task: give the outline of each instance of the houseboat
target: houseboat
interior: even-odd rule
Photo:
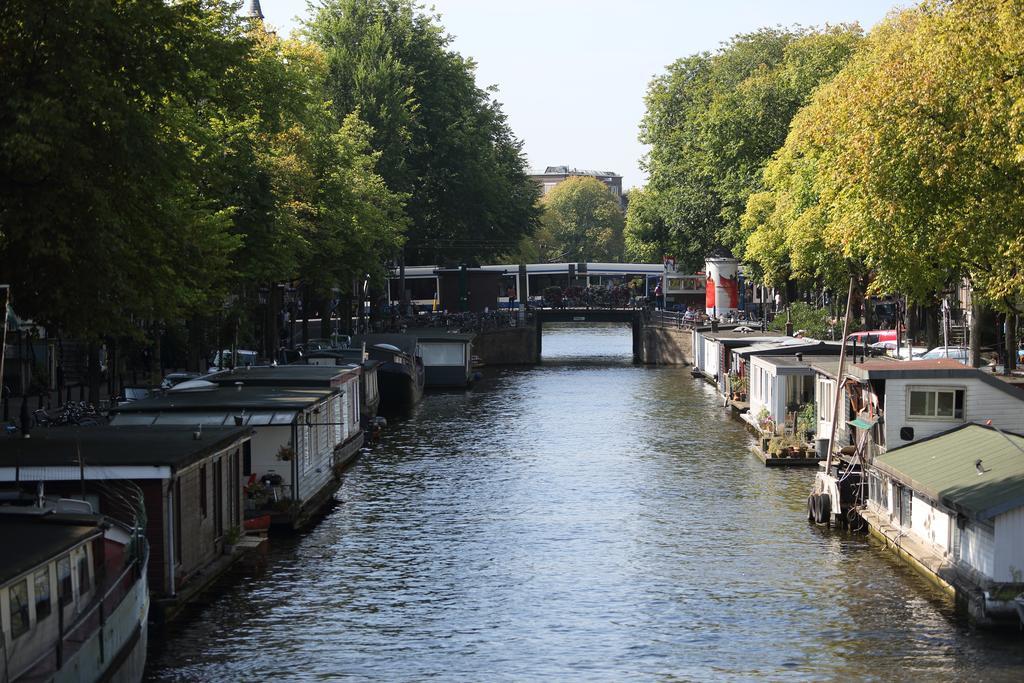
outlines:
[[[0,507],[0,541],[6,549],[0,557],[0,606],[2,614],[0,681],[110,681],[132,683],[141,680],[145,665],[148,628],[147,543],[139,532],[138,519],[127,525],[93,513],[89,503],[50,496],[42,486],[25,497],[8,490]]]
[[[372,334],[354,339],[355,344],[365,345],[368,358],[378,362],[378,381],[380,397],[379,412],[390,415],[402,414],[408,411],[422,400],[425,383],[425,370],[422,358],[419,356],[415,337],[411,335],[395,334]]]
[[[430,388],[464,388],[470,385],[473,377],[472,362],[472,342],[475,335],[448,333],[433,335],[421,334],[417,336],[418,355],[422,358],[425,371],[425,387]]]
[[[862,514],[872,534],[938,585],[952,593],[974,622],[983,626],[1009,625],[1015,628],[1023,626],[1017,607],[1024,589],[1024,436],[969,422],[951,430],[883,453],[867,469],[867,498]]]
[[[246,488],[245,504],[247,517],[269,515],[272,528],[281,531],[295,531],[308,524],[331,501],[340,481],[341,470],[362,445],[362,432],[359,424],[358,391],[342,392],[338,386],[268,386],[236,380],[227,386],[203,379],[180,384],[163,396],[116,407],[111,420],[113,425],[157,427],[170,425],[191,426],[198,434],[211,427],[242,426],[254,428],[250,447],[243,450],[240,481]]]
[[[758,332],[744,327],[727,330],[712,330],[708,328],[697,328],[692,331],[693,339],[694,369],[696,374],[718,387],[722,393],[728,392],[727,379],[731,370],[732,350],[759,344],[774,344],[777,348],[806,343],[802,340],[773,333]]]
[[[364,346],[357,347],[320,349],[305,353],[302,358],[294,363],[318,366],[336,366],[347,367],[355,365],[361,369],[359,377],[361,395],[360,400],[361,423],[364,430],[368,429],[377,414],[380,404],[380,393],[378,381],[378,370],[382,363],[378,360],[370,359]]]
[[[54,494],[83,500],[96,512],[121,519],[137,516],[145,521],[144,530],[150,552],[147,582],[153,598],[152,620],[159,623],[174,618],[185,604],[225,571],[234,560],[232,546],[240,534],[243,510],[243,492],[240,480],[244,454],[251,451],[251,428],[205,425],[199,429],[194,426],[108,426],[53,428],[33,431],[32,438],[0,440],[0,481],[2,486],[20,486],[23,492],[31,492],[41,485]],[[126,506],[126,501],[138,502],[139,510]]]
[[[832,437],[830,468],[818,474],[809,502],[809,515],[814,516],[815,505],[819,508],[821,521],[845,523],[852,518],[862,497],[861,470],[883,453],[970,422],[989,422],[999,429],[1014,430],[1024,423],[1024,390],[993,375],[949,359],[901,361],[888,358],[875,358],[847,366],[840,372],[839,363],[817,358],[813,364],[816,374],[817,437],[821,449],[827,451]],[[839,384],[838,413],[834,400]]]

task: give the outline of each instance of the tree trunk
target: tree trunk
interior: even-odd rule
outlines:
[[[929,349],[935,348],[940,345],[940,339],[939,320],[940,310],[934,305],[923,307],[925,333],[927,342],[926,343]]]
[[[918,335],[918,316],[919,308],[917,304],[911,304],[908,302],[905,312],[905,328],[907,332],[907,341],[908,347],[913,347]]]
[[[969,363],[971,367],[981,367],[981,325],[984,309],[975,299],[972,291],[971,302],[971,313],[969,331]]]
[[[1017,337],[1016,330],[1018,319],[1017,315],[1009,312],[1006,316],[1006,324],[1005,341],[1006,357],[1005,370],[1007,374],[1016,369],[1017,365]]]

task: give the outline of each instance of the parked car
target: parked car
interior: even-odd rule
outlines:
[[[240,349],[236,351],[236,355],[233,359],[231,350],[227,349],[215,353],[209,359],[210,363],[209,372],[215,372],[222,369],[226,369],[236,367],[254,366],[259,364],[258,355],[256,351]]]
[[[173,372],[167,374],[163,379],[160,385],[160,389],[165,391],[170,389],[174,386],[183,382],[200,377],[199,373],[191,372]]]
[[[896,341],[880,341],[870,345],[871,349],[892,357],[897,357],[904,359],[918,359],[928,352],[928,347],[908,347],[904,342],[899,348],[898,357]]]
[[[942,347],[937,347],[924,354],[921,359],[935,359],[948,358],[959,361],[964,364],[969,364],[969,350],[964,347],[951,347],[946,348]]]

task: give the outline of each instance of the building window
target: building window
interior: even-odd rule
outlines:
[[[34,593],[36,617],[37,622],[47,617],[52,612],[51,599],[51,587],[48,567],[36,572],[34,578]]]
[[[66,555],[58,559],[57,566],[58,594],[58,601],[60,606],[64,606],[72,602],[73,598],[70,557]]]
[[[908,405],[908,418],[919,418],[963,419],[964,397],[964,390],[950,390],[911,388]]]
[[[28,631],[30,626],[29,615],[28,588],[28,580],[24,579],[9,587],[9,617],[11,638],[16,639]]]
[[[249,476],[253,474],[252,467],[252,452],[251,441],[248,440],[244,442],[242,449],[243,471],[243,476]]]

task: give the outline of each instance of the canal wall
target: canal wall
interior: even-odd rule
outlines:
[[[648,326],[644,326],[640,332],[640,340],[634,342],[640,363],[652,365],[688,365],[692,363],[693,356],[692,349],[692,335],[690,330]]]
[[[477,334],[473,341],[473,355],[479,357],[482,362],[487,365],[534,365],[538,360],[539,351],[537,347],[536,328],[532,326],[527,326],[482,332]]]

